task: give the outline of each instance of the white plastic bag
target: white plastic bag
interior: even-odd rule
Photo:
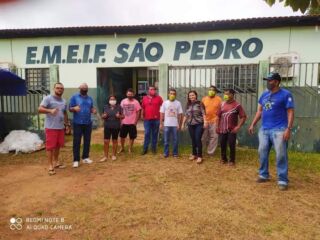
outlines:
[[[37,134],[33,133],[23,130],[14,130],[9,133],[4,140],[5,141],[0,144],[0,153],[7,153],[11,151],[16,151],[16,155],[19,152],[28,153],[33,152],[38,150],[42,148],[43,142],[39,137]]]

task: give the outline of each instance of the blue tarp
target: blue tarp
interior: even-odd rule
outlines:
[[[0,95],[11,96],[22,96],[27,95],[27,92],[26,81],[15,74],[9,71],[4,69],[0,69]]]

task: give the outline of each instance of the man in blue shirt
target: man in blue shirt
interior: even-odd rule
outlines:
[[[270,150],[273,144],[276,154],[276,158],[278,181],[279,190],[287,190],[288,186],[288,165],[287,144],[290,137],[293,124],[294,114],[294,104],[292,94],[287,90],[280,88],[281,76],[277,73],[270,73],[267,77],[262,80],[267,80],[267,88],[269,89],[262,94],[259,100],[258,110],[249,128],[249,133],[253,135],[254,127],[259,120],[262,119],[262,124],[258,135],[259,137],[259,153],[260,163],[258,183],[261,183],[269,181],[268,159]]]
[[[96,114],[96,110],[93,106],[93,99],[87,95],[88,91],[88,86],[85,82],[79,86],[80,92],[73,95],[70,100],[69,109],[70,112],[73,112],[73,154],[74,158],[73,167],[78,167],[80,159],[80,147],[82,135],[84,140],[83,143],[83,150],[82,157],[83,163],[89,164],[93,162],[89,157],[90,146],[92,126],[91,113]]]

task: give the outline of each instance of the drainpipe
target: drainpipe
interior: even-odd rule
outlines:
[[[258,93],[258,100],[261,95],[265,90],[266,88],[266,84],[264,80],[263,82],[263,78],[267,76],[269,72],[269,61],[259,61],[259,69],[258,84],[258,89],[257,87]]]
[[[159,64],[159,83],[158,88],[159,95],[164,99],[162,100],[166,100],[167,98],[168,91],[168,87],[169,83],[168,84],[169,78],[168,80],[169,73],[168,64]]]
[[[59,66],[57,65],[50,65],[49,73],[50,83],[50,94],[53,94],[54,92],[53,87],[55,83],[59,82]]]

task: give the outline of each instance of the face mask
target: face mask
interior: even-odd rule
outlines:
[[[80,89],[80,94],[83,95],[87,95],[88,89]]]
[[[271,84],[268,80],[267,85],[267,89],[271,91],[275,88],[275,85],[273,84]]]
[[[116,100],[109,100],[109,104],[112,105],[116,105]]]
[[[153,90],[149,90],[149,94],[150,96],[154,96],[156,92],[156,90],[152,89]]]
[[[214,97],[216,93],[215,91],[211,90],[208,91],[208,96],[210,97]]]
[[[174,101],[176,97],[177,96],[171,95],[169,95],[169,99],[170,101]]]
[[[224,95],[223,98],[225,101],[229,101],[230,97],[228,95]]]

